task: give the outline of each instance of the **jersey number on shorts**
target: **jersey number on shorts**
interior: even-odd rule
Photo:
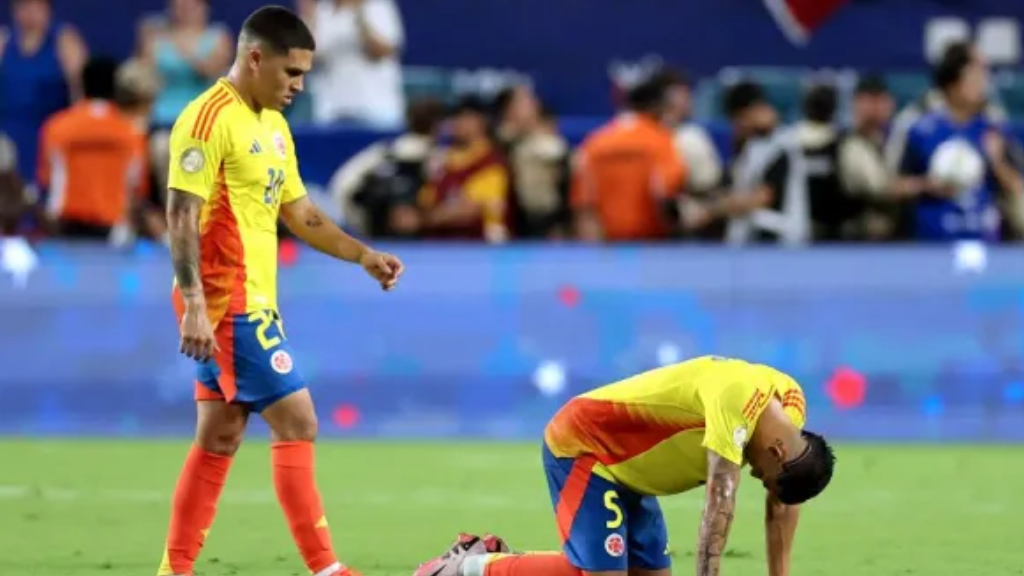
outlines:
[[[618,528],[622,525],[624,517],[621,508],[618,503],[619,497],[615,490],[607,490],[604,495],[604,504],[606,508],[614,516],[606,522],[606,528],[614,530]]]
[[[264,310],[251,313],[248,317],[249,322],[260,322],[256,329],[257,340],[264,350],[268,350],[276,346],[281,343],[281,338],[277,336],[267,337],[267,331],[275,321],[270,312]],[[280,319],[276,319],[276,324],[279,332],[283,337],[283,326]]]
[[[282,188],[284,184],[284,171],[279,169],[269,168],[268,171],[269,182],[265,190],[264,200],[265,204],[272,205],[276,204],[280,198]]]

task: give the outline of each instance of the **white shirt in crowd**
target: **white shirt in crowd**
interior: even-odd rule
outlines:
[[[318,66],[311,80],[314,121],[322,123],[344,120],[356,120],[387,128],[400,126],[403,121],[405,105],[401,69],[398,55],[404,41],[404,31],[399,11],[393,0],[365,0],[360,7],[338,7],[332,0],[321,0],[316,6],[314,35],[317,43]],[[373,61],[364,51],[356,14],[361,10],[370,29],[379,37],[396,48],[396,54]]]

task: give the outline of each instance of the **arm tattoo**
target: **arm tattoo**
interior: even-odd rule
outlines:
[[[735,510],[735,493],[739,479],[740,467],[709,451],[708,458],[709,481],[707,487],[706,502],[700,528],[697,552],[697,576],[715,576],[719,574],[721,558],[724,553]]]
[[[199,219],[203,200],[195,195],[170,188],[167,209],[168,230],[170,235],[172,260],[176,279],[183,294],[189,296],[200,294],[202,289],[199,267],[200,250],[199,245]]]
[[[318,209],[307,216],[305,220],[305,225],[310,228],[315,228],[319,227],[323,225],[323,220]]]

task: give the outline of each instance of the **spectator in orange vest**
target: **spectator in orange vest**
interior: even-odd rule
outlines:
[[[38,177],[39,184],[47,190],[46,208],[58,234],[65,237],[115,240],[128,227],[137,198],[145,192],[146,173],[145,158],[145,137],[115,103],[117,65],[113,60],[97,59],[87,63],[83,71],[82,84],[85,98],[73,106],[50,117],[42,127]]]
[[[633,87],[628,94],[628,110],[588,136],[578,150],[575,160],[571,197],[575,215],[577,236],[584,241],[648,241],[668,238],[677,226],[673,221],[675,198],[680,193],[685,181],[687,170],[675,146],[673,130],[666,124],[667,115],[673,103],[673,91],[686,88],[671,72],[662,71]]]

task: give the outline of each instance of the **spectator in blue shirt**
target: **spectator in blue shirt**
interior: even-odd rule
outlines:
[[[989,76],[986,64],[969,44],[954,44],[949,47],[933,71],[935,87],[942,93],[943,106],[935,108],[924,114],[913,123],[908,131],[900,168],[902,175],[926,177],[932,175],[934,157],[940,148],[954,143],[973,149],[985,163],[985,176],[968,185],[954,186],[931,181],[917,201],[913,216],[915,237],[924,241],[942,241],[968,239],[994,241],[1000,239],[1001,219],[998,206],[999,193],[1017,195],[1024,193],[1024,183],[1008,152],[1013,148],[1012,137],[1002,121],[984,113]]]

